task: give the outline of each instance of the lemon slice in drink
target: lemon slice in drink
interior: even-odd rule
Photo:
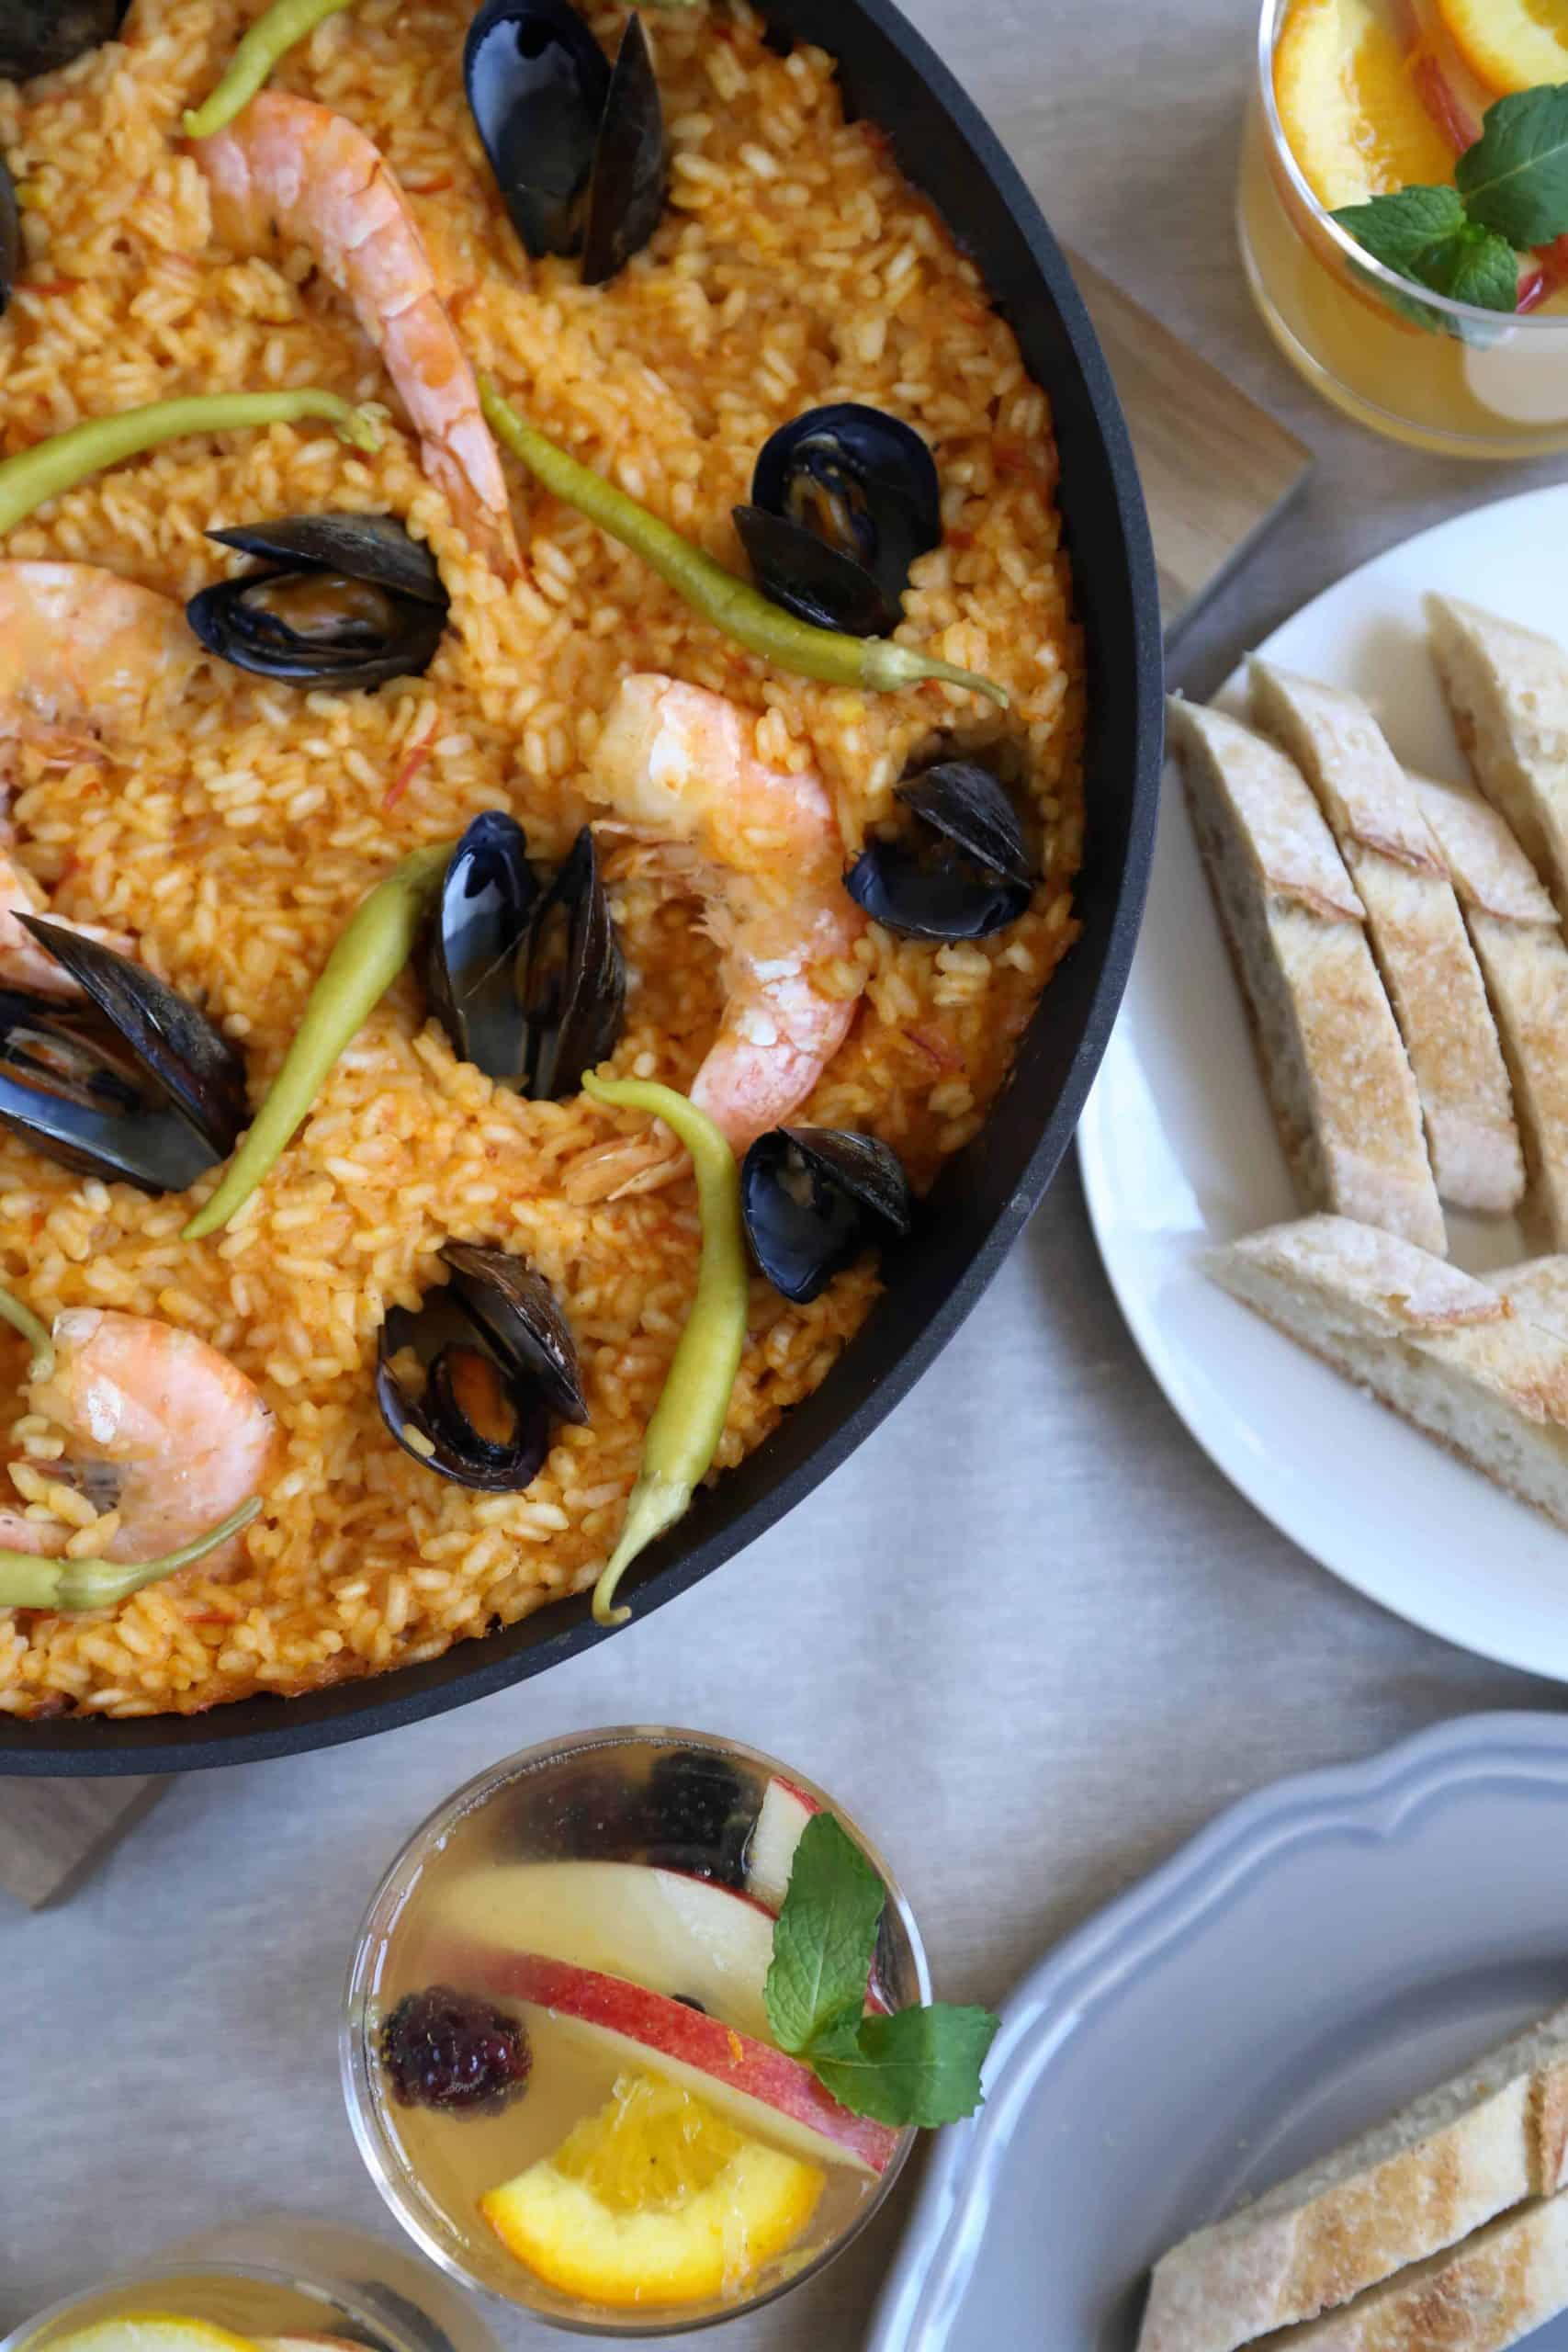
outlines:
[[[581,2122],[554,2153],[480,2199],[483,2215],[510,2251],[555,2289],[583,2301],[611,2306],[698,2303],[739,2291],[802,2234],[815,2210],[825,2182],[821,2169],[746,2136],[692,2092],[647,2075],[628,2073],[618,2079],[606,2106]]]
[[[51,2352],[257,2352],[253,2341],[224,2327],[184,2315],[141,2312],[111,2316],[54,2343]]]

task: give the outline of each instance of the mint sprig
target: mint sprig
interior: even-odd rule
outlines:
[[[912,2006],[890,2014],[864,2015],[870,1973],[886,1894],[876,1872],[832,1815],[823,1811],[808,1821],[796,1850],[784,1902],[774,1924],[773,1962],[763,1989],[770,2025],[780,2047],[810,2065],[830,2094],[851,2111],[890,2125],[933,2128],[973,2112],[981,2102],[980,2068],[1000,2021],[985,2009],[941,2004]]]
[[[1413,186],[1336,210],[1332,216],[1375,259],[1407,281],[1455,301],[1499,311],[1514,311],[1518,302],[1518,251],[1549,244],[1568,231],[1568,88],[1567,85],[1543,85],[1498,99],[1484,114],[1481,137],[1458,161],[1453,187]]]

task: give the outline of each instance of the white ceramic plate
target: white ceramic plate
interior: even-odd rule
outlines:
[[[1089,1211],[1111,1282],[1138,1345],[1172,1406],[1216,1464],[1269,1520],[1336,1574],[1415,1623],[1479,1653],[1568,1681],[1568,1536],[1452,1459],[1214,1287],[1201,1271],[1204,1248],[1301,1213],[1273,1125],[1178,782],[1168,769],[1148,910],[1121,1014],[1077,1134]],[[1261,650],[1280,663],[1365,695],[1407,763],[1450,779],[1466,774],[1426,648],[1422,599],[1434,589],[1457,594],[1553,635],[1568,637],[1568,485],[1492,504],[1406,542],[1354,573],[1292,617]],[[1450,1216],[1450,1255],[1470,1271],[1483,1271],[1529,1254],[1516,1223]]]
[[[877,2309],[866,2352],[1134,2352],[1148,2267],[1168,2246],[1369,2127],[1562,2000],[1568,1992],[1568,1881],[1544,1862],[1568,1839],[1568,1720],[1526,1713],[1473,1717],[1440,1727],[1369,1762],[1286,1781],[1248,1799],[1055,1951],[1010,1996],[986,2072],[987,2103],[976,2118],[939,2136],[905,2242]],[[1567,2315],[1529,2337],[1531,2352],[1568,2352]]]

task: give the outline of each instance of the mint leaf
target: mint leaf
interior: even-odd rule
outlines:
[[[863,2010],[886,1892],[878,1874],[829,1812],[821,1812],[808,1821],[796,1849],[785,1899],[774,1926],[773,1959],[763,1990],[769,2022],[781,2048],[795,2055],[814,2053],[814,2045],[847,2018],[852,2028]]]
[[[1481,139],[1458,162],[1454,177],[1469,219],[1520,250],[1550,243],[1568,230],[1568,85],[1547,85],[1513,94],[1497,100],[1484,114]]]
[[[857,2026],[846,2018],[813,2049],[810,2060],[820,2080],[840,2103],[856,2113],[890,2125],[934,2128],[971,2114],[981,2102],[980,2070],[1000,2021],[983,2008],[938,2004],[862,2018]]]
[[[1514,311],[1517,299],[1517,263],[1508,241],[1468,218],[1463,202],[1455,188],[1416,186],[1337,209],[1333,216],[1376,260],[1408,281],[1455,300],[1500,311]]]

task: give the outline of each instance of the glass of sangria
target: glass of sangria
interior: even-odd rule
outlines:
[[[495,2340],[470,2300],[455,2292],[438,2275],[398,2246],[350,2231],[282,2212],[220,2227],[168,2248],[144,2267],[117,2275],[37,2314],[0,2342],[0,2352],[499,2352]]]
[[[571,2329],[626,2336],[702,2326],[757,2307],[812,2274],[856,2235],[889,2192],[916,2135],[840,2108],[809,2067],[777,2045],[764,1989],[796,1847],[815,1816],[829,1811],[878,1879],[883,1894],[863,2014],[926,2002],[927,1966],[912,1917],[886,1865],[858,1828],[803,1777],[747,1747],[686,1731],[621,1727],[577,1736],[514,1756],[459,1791],[412,1835],[375,1894],[351,1963],[342,2041],[344,2091],[359,2148],[386,2200],[419,2246],[455,2278]]]
[[[1385,266],[1333,213],[1403,188],[1450,186],[1458,159],[1479,141],[1486,110],[1508,93],[1568,82],[1568,12],[1527,0],[1264,0],[1243,149],[1237,224],[1247,277],[1264,321],[1282,352],[1314,388],[1352,417],[1405,443],[1450,455],[1484,458],[1539,456],[1568,449],[1568,237],[1519,254],[1512,311],[1452,299]]]

